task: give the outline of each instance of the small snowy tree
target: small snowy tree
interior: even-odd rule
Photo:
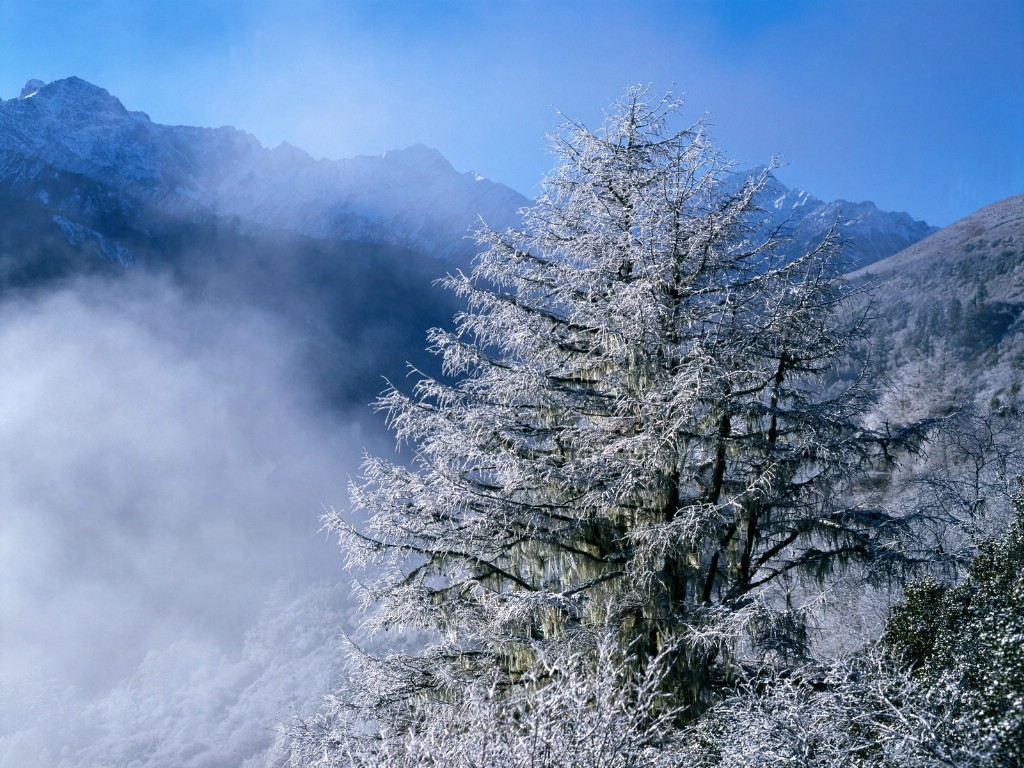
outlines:
[[[800,654],[805,639],[799,617],[786,613],[783,596],[796,579],[823,580],[836,569],[858,562],[896,562],[908,523],[855,503],[850,493],[869,473],[889,468],[896,450],[917,438],[911,431],[869,430],[860,420],[869,398],[862,381],[839,387],[831,377],[861,335],[859,320],[848,311],[850,291],[832,268],[840,246],[833,235],[800,258],[783,258],[784,238],[757,206],[771,182],[771,169],[744,178],[722,158],[701,124],[674,129],[678,101],[650,101],[646,89],[631,89],[610,111],[600,132],[570,121],[554,141],[557,164],[519,231],[480,233],[483,250],[473,276],[456,275],[447,283],[469,302],[454,331],[432,331],[433,348],[443,359],[446,380],[421,376],[410,395],[391,388],[379,401],[400,441],[413,449],[412,467],[370,457],[352,491],[353,507],[369,516],[366,526],[355,526],[333,511],[325,519],[356,568],[364,567],[368,630],[417,629],[429,638],[420,652],[361,658],[360,684],[347,695],[392,722],[416,723],[429,702],[459,701],[476,682],[498,673],[497,690],[536,685],[539,660],[563,653],[592,652],[609,628],[640,670],[669,642],[678,643],[662,682],[688,718],[698,714],[729,674],[737,639],[749,631],[769,650]]]

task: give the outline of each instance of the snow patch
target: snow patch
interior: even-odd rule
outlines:
[[[46,83],[38,79],[30,79],[23,88],[19,97],[21,99],[27,99],[35,96],[38,91],[44,87],[45,87]]]

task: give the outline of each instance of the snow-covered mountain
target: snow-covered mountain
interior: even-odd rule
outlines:
[[[894,255],[850,274],[851,279],[875,284],[874,297],[881,309],[876,324],[880,348],[900,353],[903,358],[934,354],[940,341],[948,355],[982,369],[993,369],[1001,359],[1007,371],[1015,371],[1014,375],[999,376],[1000,384],[1018,379],[1024,352],[1024,195],[1018,195],[990,205]],[[887,361],[892,368],[899,367],[900,359],[893,357]]]
[[[142,205],[183,220],[199,221],[213,217],[232,220],[239,231],[255,234],[294,234],[316,238],[392,244],[445,258],[473,252],[474,245],[465,238],[480,217],[496,228],[510,226],[526,199],[509,188],[471,173],[459,173],[435,150],[419,145],[373,157],[318,161],[288,144],[268,150],[253,136],[230,127],[213,129],[155,124],[142,112],[131,112],[105,90],[73,76],[47,85],[31,80],[18,98],[0,102],[0,179],[4,188],[33,193],[40,202],[50,202],[47,186],[56,174],[72,174],[92,180],[123,199],[117,203],[123,209]]]
[[[208,128],[154,124],[144,112],[129,111],[109,92],[74,76],[47,84],[31,79],[18,97],[0,102],[0,190],[8,211],[27,201],[46,210],[48,221],[71,247],[101,260],[127,264],[136,256],[130,233],[150,234],[171,220],[178,226],[201,224],[248,235],[299,236],[327,240],[387,244],[442,258],[466,259],[476,251],[468,234],[481,219],[498,230],[514,224],[527,199],[502,184],[455,170],[437,150],[418,145],[377,156],[321,161],[286,143],[268,150],[254,136],[230,127]],[[777,185],[775,194],[762,204],[793,234],[795,249],[813,242],[837,221],[850,244],[851,262],[866,264],[901,250],[935,230],[905,214],[881,212],[871,203],[824,202],[807,193]]]
[[[1024,306],[1024,195],[1018,195],[992,204],[918,242],[914,245],[886,259],[862,269],[852,275],[855,279],[873,277],[881,282],[885,291],[909,300],[914,295],[928,294],[946,300],[958,299],[965,303],[975,299],[980,289],[983,293],[982,301],[1001,301]]]
[[[788,188],[776,181],[773,185],[772,192],[761,204],[770,213],[773,225],[782,226],[792,238],[794,251],[808,248],[821,239],[833,226],[837,226],[841,237],[845,241],[847,257],[854,266],[866,265],[887,257],[904,249],[937,231],[934,227],[921,220],[915,220],[907,213],[882,211],[872,202],[854,203],[842,200],[826,202],[804,191]]]
[[[1024,195],[1018,195],[990,205],[895,254],[850,274],[852,281],[874,285],[872,297],[877,309],[872,329],[875,364],[891,379],[900,380],[915,393],[907,399],[915,402],[916,414],[936,412],[973,401],[981,410],[1010,408],[1016,415],[1024,405],[1024,223]]]

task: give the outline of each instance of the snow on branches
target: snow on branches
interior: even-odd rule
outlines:
[[[551,659],[598,659],[610,635],[632,672],[643,677],[655,662],[675,719],[692,719],[717,699],[736,671],[739,646],[768,626],[761,651],[799,653],[807,638],[799,613],[785,607],[785,594],[799,580],[820,583],[855,563],[898,563],[908,521],[863,503],[855,493],[871,472],[891,465],[899,451],[916,447],[919,430],[873,431],[862,420],[873,393],[864,377],[841,382],[837,375],[863,334],[863,318],[850,302],[854,292],[838,275],[839,239],[832,233],[797,259],[785,254],[786,237],[759,207],[773,170],[741,175],[719,153],[702,122],[677,129],[679,102],[635,87],[613,106],[598,132],[570,120],[552,140],[557,162],[519,231],[480,231],[481,254],[473,275],[453,275],[446,283],[468,303],[451,330],[433,330],[431,346],[443,359],[443,378],[421,376],[410,393],[391,388],[378,401],[399,441],[413,450],[409,465],[369,457],[351,492],[353,508],[369,522],[357,527],[334,511],[324,518],[362,578],[370,631],[401,629],[425,633],[426,646],[410,653],[358,657],[366,710],[420,729],[426,712],[443,713],[483,689],[514,703],[522,690],[550,696],[561,678],[544,672]]]

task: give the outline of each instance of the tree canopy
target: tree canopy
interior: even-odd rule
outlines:
[[[392,386],[377,402],[412,460],[404,464],[370,456],[350,495],[364,526],[332,511],[325,519],[361,576],[370,630],[413,630],[426,639],[417,651],[360,656],[361,703],[392,723],[413,722],[427,708],[461,700],[482,679],[499,692],[543,684],[536,673],[545,658],[592,654],[611,636],[624,663],[640,672],[655,658],[666,667],[662,681],[682,719],[696,717],[730,678],[744,637],[758,655],[799,656],[807,648],[802,616],[786,600],[797,583],[822,581],[852,565],[890,566],[904,561],[912,521],[868,503],[864,487],[920,439],[920,431],[865,424],[873,391],[861,374],[839,376],[863,334],[863,313],[836,267],[841,245],[834,233],[795,259],[763,208],[775,166],[743,175],[721,156],[702,121],[679,128],[679,102],[636,87],[612,105],[600,131],[569,120],[552,140],[557,162],[519,231],[480,231],[481,252],[475,271],[446,281],[468,303],[452,330],[433,330],[430,345],[443,358],[444,378],[419,377],[410,393]]]

